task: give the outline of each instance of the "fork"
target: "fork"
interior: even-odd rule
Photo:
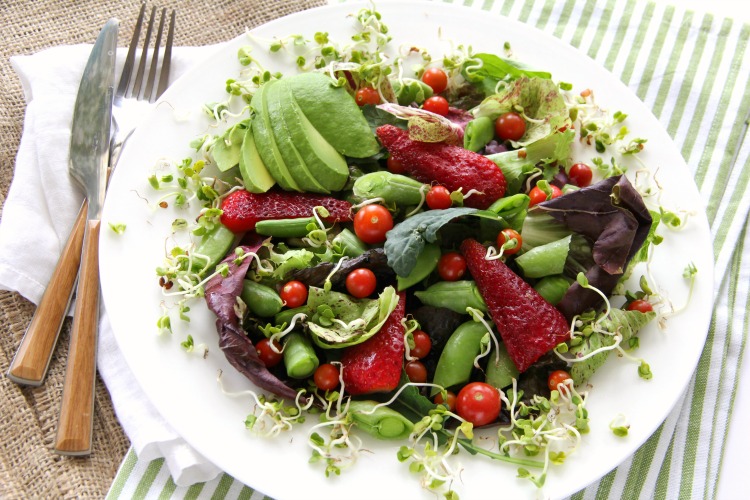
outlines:
[[[54,349],[68,309],[75,284],[81,257],[86,212],[83,207],[79,212],[46,290],[17,350],[8,370],[8,378],[19,384],[35,386],[40,386],[46,376]],[[142,5],[113,102],[113,117],[109,164],[110,170],[116,166],[122,147],[137,125],[137,117],[144,115],[124,101],[141,101],[145,105],[159,97],[169,85],[169,79],[176,12],[172,11],[159,74],[157,78],[161,42],[164,32],[167,8],[162,10],[148,74],[146,68],[157,7],[152,8],[138,69],[131,88],[137,48],[147,7],[145,0]]]
[[[152,7],[134,81],[131,83],[136,62],[137,48],[145,18],[147,4],[144,0],[140,10],[113,102],[113,110],[112,135],[110,145],[110,167],[116,166],[123,146],[138,124],[138,118],[143,117],[143,109],[134,110],[132,104],[126,104],[125,101],[140,101],[152,103],[168,88],[171,65],[171,58],[176,16],[176,10],[171,11],[168,31],[162,59],[161,69],[159,71],[160,47],[166,22],[167,8],[162,9],[153,50],[151,56],[149,73],[145,75],[149,57],[149,47],[153,31],[157,8]]]

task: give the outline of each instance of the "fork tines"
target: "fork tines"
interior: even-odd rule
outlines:
[[[162,58],[161,70],[159,72],[159,64],[162,41],[167,17],[167,8],[162,9],[153,49],[149,54],[149,48],[154,29],[157,7],[152,6],[133,84],[131,86],[132,71],[135,66],[135,59],[145,17],[147,4],[143,1],[129,47],[120,81],[115,95],[116,99],[133,97],[139,100],[147,100],[152,102],[158,98],[169,85],[169,75],[176,14],[175,10],[171,12],[168,31]],[[146,71],[150,59],[150,70]]]

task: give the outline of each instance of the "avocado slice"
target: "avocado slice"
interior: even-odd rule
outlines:
[[[304,135],[301,130],[290,130],[283,118],[284,108],[288,105],[284,98],[284,90],[283,79],[268,89],[264,97],[268,112],[275,141],[290,174],[299,187],[306,192],[313,192],[326,194],[331,193],[316,178],[311,172],[296,147],[297,141],[303,139]]]
[[[288,170],[275,141],[268,111],[265,95],[269,88],[279,82],[271,80],[260,87],[251,100],[251,106],[255,112],[251,122],[251,126],[259,154],[269,172],[282,189],[289,190],[302,191]]]
[[[307,169],[322,186],[328,191],[338,191],[343,188],[349,177],[349,171],[347,163],[343,156],[334,149],[320,134],[312,125],[296,103],[292,93],[291,88],[285,80],[281,80],[276,88],[280,88],[282,118],[291,136],[293,144],[307,166]]]
[[[261,157],[256,145],[253,132],[252,127],[248,127],[243,140],[241,150],[241,154],[239,160],[239,169],[245,188],[249,191],[255,193],[262,193],[268,191],[276,182],[267,169]]]
[[[352,96],[342,87],[335,87],[329,76],[319,73],[302,73],[287,78],[297,103],[314,128],[341,154],[355,158],[365,158],[377,154],[380,150],[380,146],[359,107]]]
[[[211,148],[211,154],[216,165],[219,170],[225,172],[238,165],[241,153],[241,149],[245,135],[249,125],[249,121],[245,120],[230,127],[219,137],[215,141]]]

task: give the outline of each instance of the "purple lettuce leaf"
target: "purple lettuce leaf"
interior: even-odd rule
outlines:
[[[640,195],[624,175],[608,178],[591,186],[569,193],[564,196],[540,203],[537,207],[563,224],[569,229],[586,237],[592,244],[594,264],[584,273],[590,284],[609,296],[626,269],[627,265],[646,240],[653,220]],[[602,303],[600,296],[595,292],[582,287],[575,282],[568,290],[557,307],[568,319]]]
[[[256,349],[241,326],[235,311],[235,306],[243,288],[243,281],[253,260],[250,256],[244,259],[240,263],[236,263],[237,255],[233,251],[221,262],[228,265],[229,271],[226,277],[218,275],[209,280],[205,289],[205,299],[209,309],[217,316],[216,326],[219,337],[219,345],[229,363],[257,386],[278,396],[292,400],[296,399],[297,391],[287,385],[268,370],[258,356]],[[263,240],[259,239],[249,245],[240,247],[246,254],[258,252]]]

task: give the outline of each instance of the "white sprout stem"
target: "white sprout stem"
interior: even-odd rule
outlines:
[[[476,190],[477,189],[470,189],[466,194],[462,194],[464,200],[469,198],[474,195],[480,195],[480,196],[484,194],[484,192]]]
[[[339,271],[343,264],[345,262],[350,258],[346,256],[342,256],[339,260],[334,267],[330,273],[329,273],[324,281],[326,283],[328,283],[335,274]]]
[[[601,347],[581,357],[568,358],[563,356],[558,353],[558,356],[562,359],[570,363],[575,363],[584,361],[602,352],[614,350],[618,348],[622,340],[622,335],[619,333],[614,334],[615,342],[613,345]]]
[[[371,204],[381,203],[385,203],[385,199],[381,197],[375,197],[377,198],[373,198],[364,200],[358,204],[352,206],[350,210],[355,210]]]
[[[367,411],[363,411],[362,413],[367,415],[372,414],[378,409],[389,405],[394,402],[405,389],[411,386],[418,387],[430,387],[437,388],[444,392],[445,388],[439,385],[431,383],[421,383],[409,382],[400,387],[392,397],[388,401],[374,405],[371,409]]]
[[[471,316],[473,320],[482,324],[485,328],[495,346],[496,352],[496,361],[499,361],[499,352],[500,348],[498,340],[492,329],[482,316],[480,311],[471,307],[467,307],[466,311]],[[490,353],[491,345],[484,353],[480,353],[474,360],[474,366],[479,369],[478,360]]]
[[[293,316],[288,327],[281,331],[273,334],[269,337],[271,349],[278,354],[283,353],[284,347],[280,350],[277,349],[274,344],[274,341],[278,341],[295,329],[297,321],[303,322],[307,317],[307,315],[303,313],[298,313]]]
[[[405,218],[409,218],[415,214],[421,209],[424,204],[426,200],[426,193],[430,189],[429,185],[424,184],[419,188],[420,196],[420,201],[418,205],[411,211],[405,215]]]
[[[499,252],[495,247],[490,245],[487,249],[484,259],[488,261],[503,259],[504,249],[501,245]]]

